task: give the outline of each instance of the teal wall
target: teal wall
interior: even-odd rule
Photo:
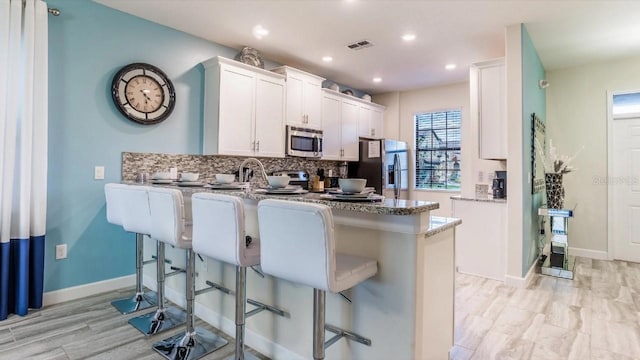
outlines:
[[[546,99],[545,90],[539,88],[538,81],[545,78],[545,70],[525,26],[522,24],[522,91],[523,147],[523,259],[522,277],[524,277],[531,266],[536,261],[538,254],[538,234],[539,230],[537,210],[540,206],[542,201],[541,193],[531,195],[531,183],[528,178],[532,171],[531,161],[532,129],[531,113],[536,113],[541,120],[546,122]]]
[[[135,237],[106,222],[103,186],[108,182],[118,182],[121,176],[121,152],[199,153],[201,146],[203,87],[203,68],[197,65],[202,61],[218,55],[233,58],[237,51],[111,9],[87,0],[49,0],[49,6],[61,9],[63,15],[49,18],[49,141],[48,214],[45,261],[45,292],[127,275],[134,273]],[[132,62],[148,62],[164,70],[174,83],[176,90],[176,106],[172,115],[161,124],[143,127],[126,119],[115,109],[110,96],[110,85],[113,76],[121,67]],[[68,259],[55,260],[55,244],[68,243]],[[93,168],[97,165],[105,166],[105,180],[93,181]]]

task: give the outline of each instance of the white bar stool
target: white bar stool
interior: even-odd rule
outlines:
[[[153,349],[168,359],[192,360],[197,359],[228,344],[227,340],[202,328],[194,328],[195,266],[195,255],[192,248],[191,234],[192,230],[190,226],[185,226],[185,213],[183,196],[180,190],[165,188],[150,188],[149,193],[149,199],[151,212],[152,228],[151,233],[152,237],[160,242],[169,244],[181,249],[185,249],[187,262],[186,269],[187,276],[186,281],[186,305],[187,315],[186,330],[185,334],[179,334],[154,344]]]
[[[149,193],[152,187],[135,185],[128,185],[123,190],[124,218],[125,230],[129,222],[136,221],[137,218],[146,225],[144,225],[152,239],[156,240],[157,256],[156,262],[157,266],[156,276],[157,278],[157,307],[156,311],[132,318],[127,322],[147,336],[156,334],[176,327],[180,325],[184,324],[186,313],[182,310],[172,306],[166,307],[164,283],[165,277],[165,243],[153,237],[153,225],[150,208]]]
[[[157,294],[151,290],[144,294],[142,277],[143,273],[143,239],[144,235],[149,235],[150,229],[150,220],[147,208],[146,213],[138,214],[133,218],[124,217],[126,197],[123,196],[123,192],[129,185],[114,183],[109,183],[104,186],[106,202],[106,216],[109,223],[122,226],[127,231],[136,233],[136,287],[135,294],[121,299],[115,300],[111,303],[121,314],[127,314],[147,309],[156,305]],[[123,226],[126,218],[127,227]]]
[[[330,325],[325,325],[325,301],[326,291],[337,293],[352,287],[377,273],[377,260],[335,252],[335,241],[333,217],[329,207],[319,204],[268,199],[258,202],[258,214],[261,242],[261,268],[267,274],[314,288],[313,358],[317,360],[325,358],[325,349],[343,337],[370,346],[372,341],[356,334]],[[325,342],[325,330],[337,334]]]
[[[192,247],[195,252],[213,259],[236,265],[236,294],[235,317],[236,326],[235,349],[235,355],[228,358],[237,360],[258,359],[252,354],[245,351],[245,319],[265,309],[281,316],[289,316],[284,311],[251,299],[247,300],[246,291],[246,273],[247,267],[258,265],[260,261],[260,240],[254,237],[248,245],[245,233],[245,214],[243,202],[240,198],[221,194],[203,193],[196,193],[192,197],[193,231]],[[258,308],[248,313],[246,311],[246,305],[247,301]]]

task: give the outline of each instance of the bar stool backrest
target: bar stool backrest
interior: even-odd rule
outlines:
[[[109,183],[104,186],[106,205],[106,213],[107,221],[112,224],[122,226],[123,224],[122,191],[120,191],[128,185],[113,183]]]
[[[125,185],[121,191],[121,197],[123,212],[123,217],[122,219],[124,230],[140,234],[150,235],[151,229],[151,222],[148,193],[150,187],[146,186],[130,185]]]
[[[270,199],[258,202],[258,213],[261,248],[261,267],[264,272],[283,279],[309,286],[330,292],[335,282],[336,264],[334,226],[332,213],[326,205]]]
[[[244,266],[253,266],[247,260],[246,253],[245,230],[245,214],[243,202],[240,198],[228,195],[207,193],[197,193],[192,196],[193,231],[192,247],[195,252],[211,258],[235,265]]]
[[[185,219],[184,204],[182,192],[176,189],[162,188],[149,188],[149,200],[151,216],[151,237],[159,241],[184,249],[191,248],[191,238],[185,234]]]

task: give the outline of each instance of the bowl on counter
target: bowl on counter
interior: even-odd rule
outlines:
[[[157,180],[173,180],[172,175],[171,177],[171,172],[162,171],[158,171],[157,173],[156,171],[152,177],[152,179]]]
[[[273,188],[282,188],[286,187],[289,183],[290,179],[290,177],[286,175],[279,175],[277,176],[267,176],[268,182],[270,187]]]
[[[365,188],[367,180],[359,178],[341,178],[337,181],[342,192],[349,193],[361,193]]]
[[[181,175],[181,180],[184,181],[192,182],[197,181],[199,177],[199,173],[189,172],[183,172]]]
[[[217,183],[222,184],[228,184],[233,183],[235,179],[235,175],[233,174],[215,174],[215,178]]]

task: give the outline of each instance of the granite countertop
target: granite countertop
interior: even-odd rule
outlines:
[[[504,203],[508,202],[506,198],[499,199],[495,199],[491,196],[488,196],[488,198],[481,198],[469,197],[458,195],[454,196],[449,197],[454,200],[472,201],[481,202],[503,203]]]
[[[337,201],[322,199],[320,193],[308,193],[300,195],[272,195],[260,192],[239,190],[219,190],[203,187],[180,187],[173,185],[157,185],[145,184],[152,186],[158,186],[176,188],[180,189],[184,194],[191,194],[199,192],[208,192],[225,194],[258,201],[265,199],[279,199],[304,202],[324,204],[333,209],[385,215],[413,215],[437,209],[439,208],[439,203],[426,201],[402,200],[397,200],[385,198],[384,200],[375,202],[355,202]]]
[[[425,233],[425,236],[431,236],[436,234],[447,230],[461,224],[463,220],[456,218],[452,218],[436,216],[431,216],[430,223],[429,227]]]

